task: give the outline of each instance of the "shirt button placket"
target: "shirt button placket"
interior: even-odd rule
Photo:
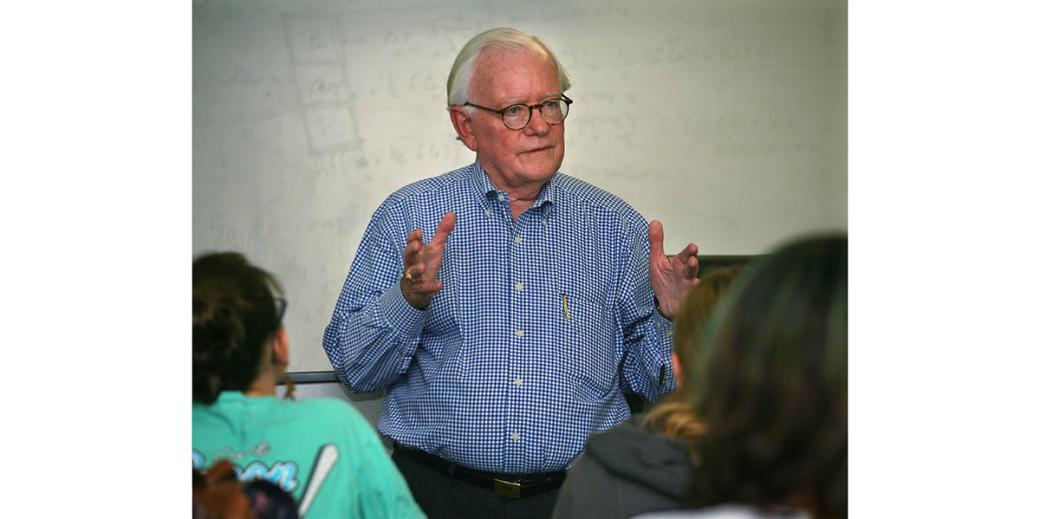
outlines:
[[[524,296],[524,284],[518,277],[526,271],[522,255],[523,251],[519,246],[521,242],[520,233],[520,222],[514,222],[511,237],[512,243],[507,246],[510,272],[513,278],[510,297],[510,321],[513,336],[509,350],[508,368],[512,374],[512,378],[507,378],[510,412],[506,432],[508,436],[506,455],[506,467],[519,468],[522,464],[523,451],[520,432],[524,418],[524,408],[522,390],[522,384],[518,382],[523,368],[525,327]],[[500,194],[499,201],[506,202],[505,197]]]

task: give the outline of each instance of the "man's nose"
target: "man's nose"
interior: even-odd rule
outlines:
[[[544,136],[548,131],[550,126],[544,119],[541,112],[541,107],[531,109],[530,119],[527,126],[523,129],[526,135],[536,136]]]

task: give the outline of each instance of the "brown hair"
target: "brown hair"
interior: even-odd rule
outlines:
[[[708,423],[707,431],[693,445],[694,457],[699,460],[692,490],[697,505],[740,503],[751,505],[792,504],[803,507],[815,517],[846,517],[847,505],[847,238],[843,235],[826,235],[795,241],[755,264],[710,323],[700,358],[683,391],[694,404],[694,411]]]
[[[281,328],[280,311],[285,309],[280,286],[271,274],[251,264],[240,253],[226,252],[201,256],[193,262],[193,401],[208,404],[214,403],[222,390],[246,391],[260,372],[264,344]]]

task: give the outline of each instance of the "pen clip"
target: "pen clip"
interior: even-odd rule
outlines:
[[[569,307],[568,308],[567,298],[566,294],[561,292],[562,303],[564,315],[566,320],[569,320],[570,316]]]

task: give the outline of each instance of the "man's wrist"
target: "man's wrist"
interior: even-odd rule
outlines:
[[[661,309],[659,301],[655,295],[653,298],[655,309],[662,317],[669,321],[673,320],[672,319],[665,315]]]

